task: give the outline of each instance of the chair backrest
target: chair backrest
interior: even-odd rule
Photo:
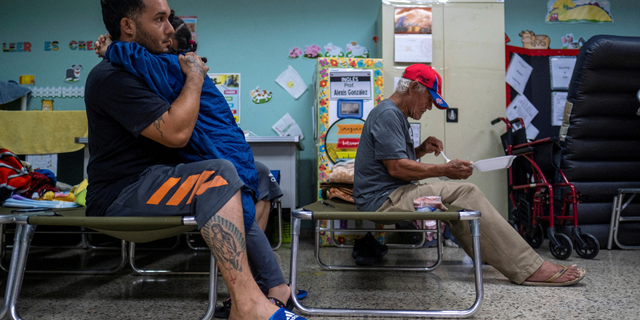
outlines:
[[[591,223],[609,224],[612,200],[618,188],[640,188],[640,117],[636,114],[640,104],[636,96],[640,87],[640,37],[628,37],[600,35],[591,38],[580,50],[569,88],[563,123],[560,132],[562,151],[561,169],[579,192],[590,197],[580,207],[580,218]],[[598,215],[589,219],[588,215]]]

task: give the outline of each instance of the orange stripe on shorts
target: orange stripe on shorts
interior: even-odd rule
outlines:
[[[158,205],[160,202],[173,186],[178,183],[181,178],[169,178],[149,199],[146,204]]]
[[[167,205],[177,206],[186,196],[195,184],[198,179],[199,175],[191,175],[183,182],[179,188],[167,203]]]
[[[187,204],[190,204],[194,195],[195,195],[195,190],[199,190],[200,186],[203,185],[204,181],[208,179],[211,175],[215,173],[215,171],[204,171],[200,176],[197,181],[193,190],[187,202]]]
[[[212,180],[202,185],[198,189],[196,193],[198,195],[200,195],[210,188],[217,187],[225,185],[229,184],[228,183],[225,179],[220,176],[215,176]]]

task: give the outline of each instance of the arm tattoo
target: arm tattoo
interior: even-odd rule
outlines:
[[[245,239],[240,230],[231,222],[217,215],[207,222],[201,231],[207,244],[213,253],[216,260],[229,271],[234,270],[242,273],[242,264],[246,256],[246,244]]]
[[[195,56],[186,56],[187,61],[192,71],[192,72],[200,74],[204,79],[206,75],[205,69],[197,63],[197,57]]]
[[[158,119],[153,122],[154,127],[156,128],[159,133],[160,131],[161,137],[163,137],[163,133],[160,129],[161,123],[165,123],[165,121],[163,119],[162,114]]]

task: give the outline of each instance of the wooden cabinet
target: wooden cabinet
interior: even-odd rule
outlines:
[[[450,0],[445,3],[438,1],[427,2],[422,6],[430,6],[432,10],[433,62],[428,64],[440,73],[443,79],[443,95],[450,107],[458,109],[459,119],[457,123],[447,123],[445,120],[446,112],[435,108],[425,113],[419,121],[421,128],[421,140],[425,139],[429,136],[435,136],[443,141],[445,152],[450,159],[457,158],[472,160],[480,160],[504,155],[499,137],[505,130],[503,126],[492,126],[490,121],[505,114],[505,84],[504,6],[503,1],[460,1]],[[379,17],[378,33],[381,37],[382,54],[385,78],[385,97],[390,96],[394,90],[394,77],[400,77],[409,63],[398,63],[394,61],[394,3],[384,0]],[[493,205],[506,217],[507,213],[507,174],[506,170],[481,173],[476,170],[467,181],[478,185]],[[420,160],[429,163],[444,163],[443,158],[427,155]],[[439,179],[427,179],[428,182],[437,182]]]

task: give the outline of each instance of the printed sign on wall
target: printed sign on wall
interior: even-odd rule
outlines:
[[[228,104],[236,122],[236,124],[240,124],[240,73],[208,73],[208,75],[217,88],[223,95]]]
[[[372,79],[372,70],[360,70],[356,71],[330,71],[329,77],[330,93],[330,98],[333,99],[347,98],[354,99],[372,99],[373,84]]]

